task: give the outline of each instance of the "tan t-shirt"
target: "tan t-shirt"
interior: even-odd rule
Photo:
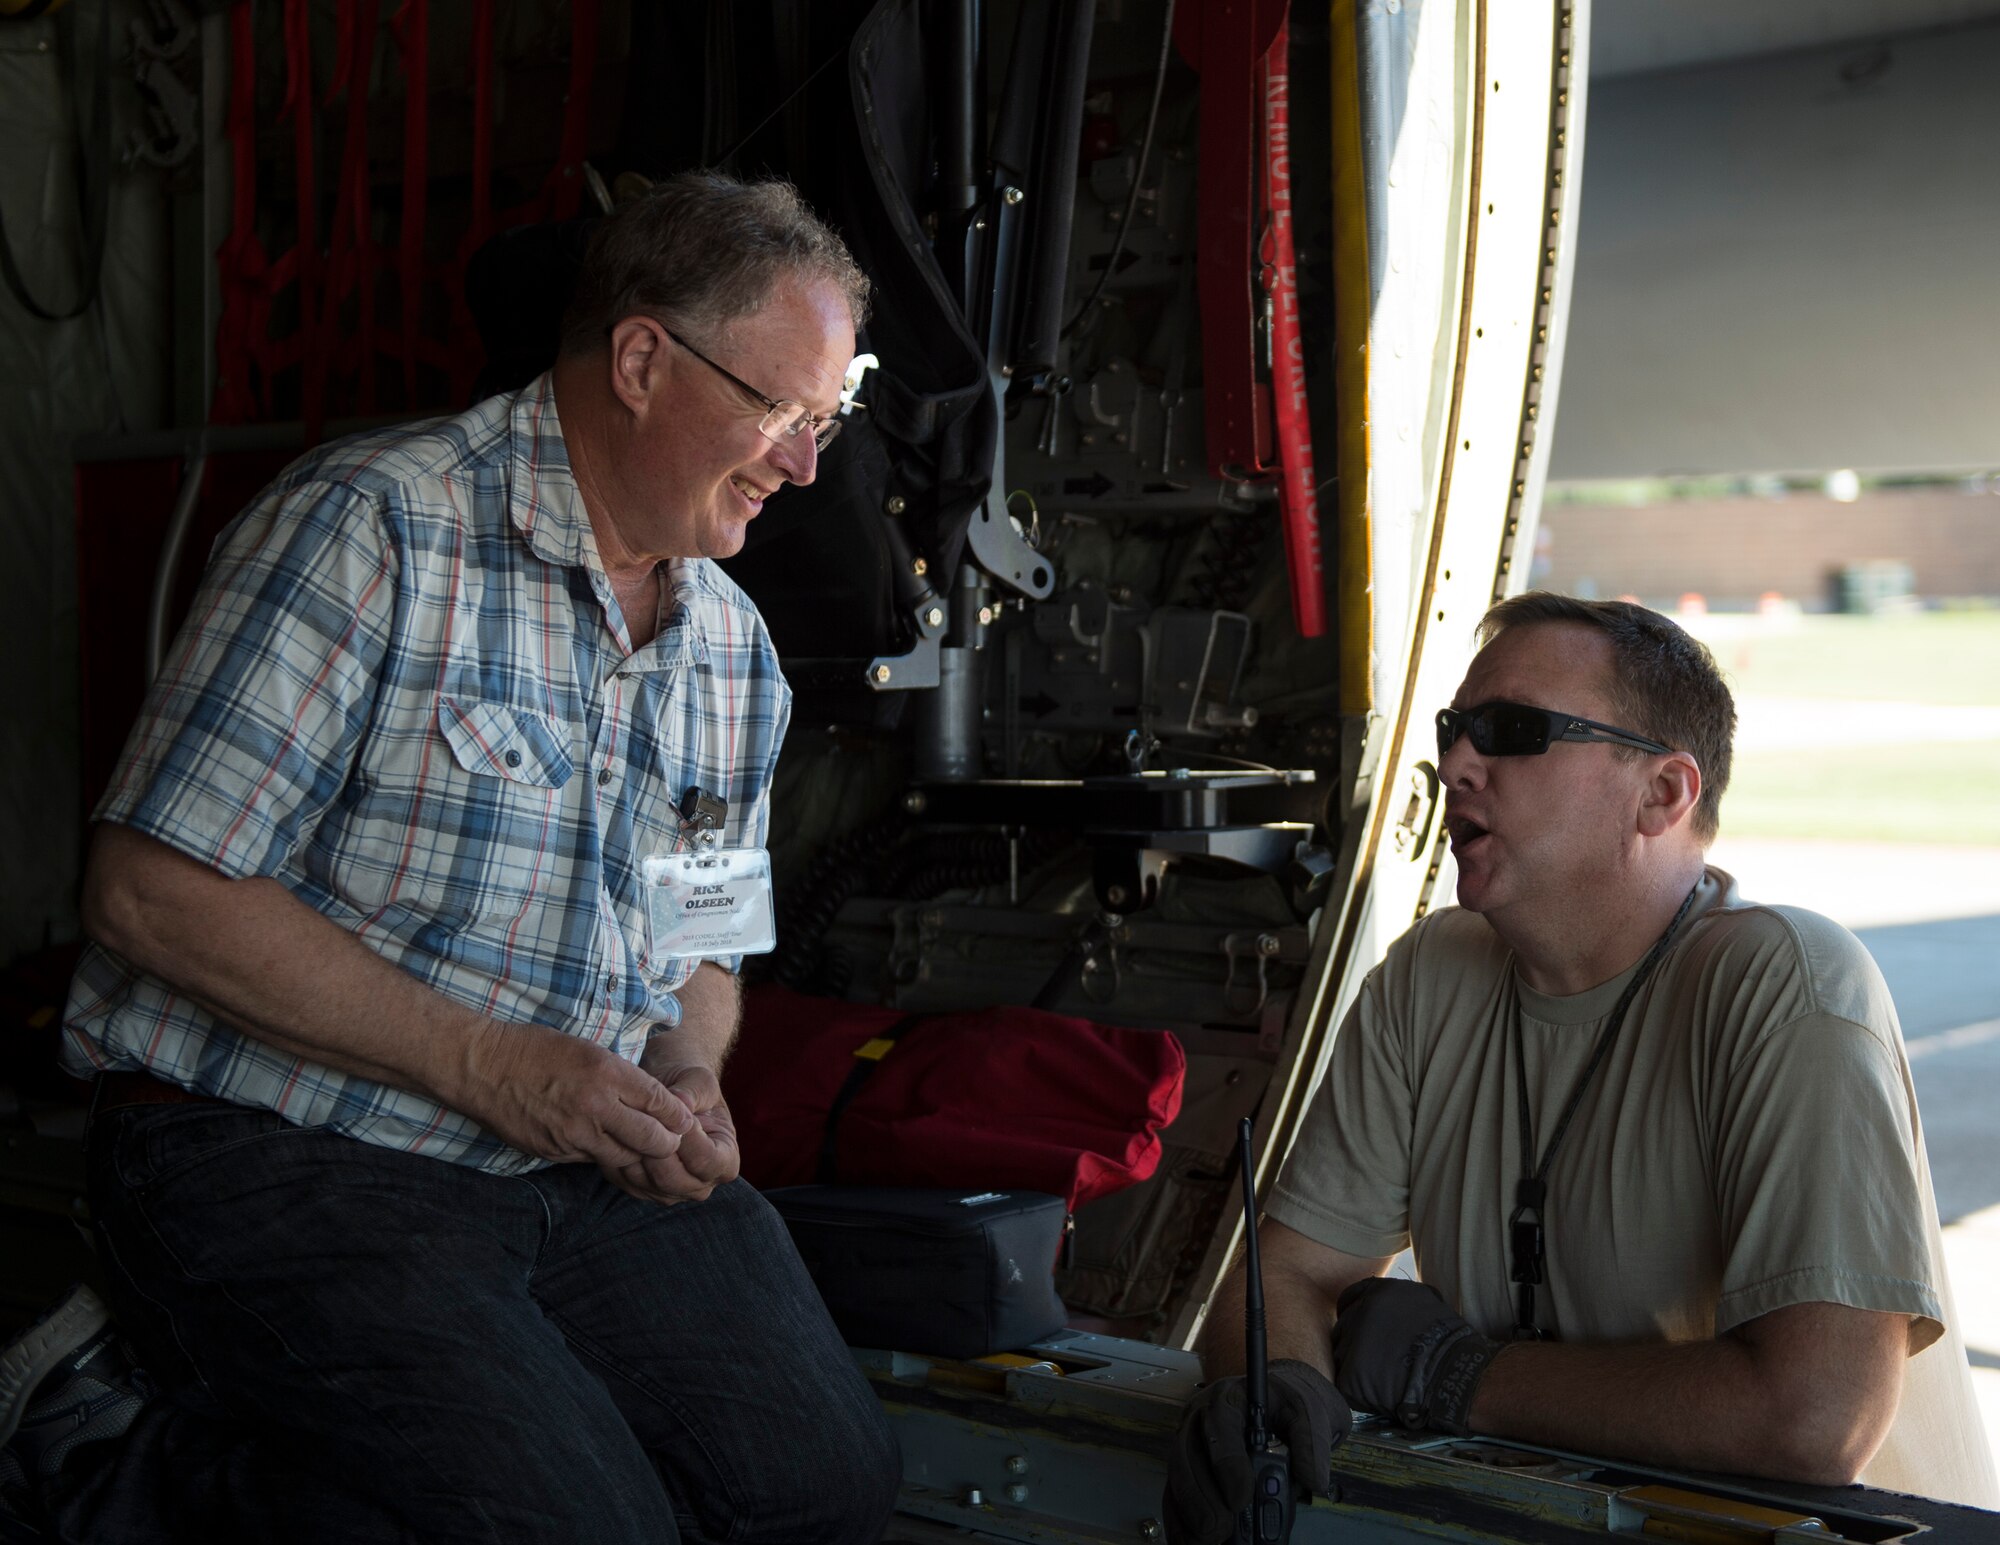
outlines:
[[[1944,1270],[1933,1191],[1897,1016],[1878,968],[1852,934],[1812,912],[1742,902],[1729,875],[1710,868],[1677,940],[1633,1001],[1623,1028],[1578,1110],[1547,1180],[1545,1284],[1537,1290],[1537,1324],[1567,1341],[1708,1339],[1778,1307],[1820,1301],[1911,1315],[1911,1352],[1897,1422],[1862,1479],[1875,1486],[1993,1508],[2000,1499]],[[1417,923],[1368,977],[1336,1040],[1329,1069],[1269,1203],[1269,1215],[1321,1243],[1367,1258],[1412,1248],[1419,1273],[1487,1335],[1511,1336],[1515,1313],[1505,1226],[1521,1165],[1513,1027],[1519,1005],[1538,1160],[1630,973],[1574,997],[1549,997],[1517,982],[1510,952],[1479,916],[1450,907]]]

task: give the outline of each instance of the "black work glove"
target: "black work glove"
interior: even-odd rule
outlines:
[[[1252,1501],[1252,1468],[1246,1440],[1247,1380],[1234,1375],[1204,1385],[1185,1406],[1170,1463],[1163,1504],[1167,1540],[1173,1545],[1222,1545],[1233,1540],[1238,1516]],[[1348,1434],[1353,1420],[1346,1401],[1318,1370],[1299,1360],[1280,1359],[1268,1368],[1266,1426],[1288,1448],[1288,1469],[1294,1484],[1324,1495],[1330,1483],[1330,1458],[1333,1447]]]
[[[1409,1279],[1368,1278],[1349,1287],[1339,1298],[1331,1343],[1337,1388],[1355,1408],[1389,1416],[1408,1429],[1437,1431],[1460,1437],[1469,1435],[1467,1420],[1477,1385],[1503,1344],[1481,1335],[1460,1318],[1433,1287]]]

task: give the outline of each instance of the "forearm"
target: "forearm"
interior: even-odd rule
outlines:
[[[682,1010],[678,1026],[655,1031],[648,1043],[641,1066],[680,1066],[695,1062],[719,1074],[737,1035],[741,1013],[741,991],[738,977],[715,963],[702,960],[676,993]]]
[[[274,879],[229,879],[148,837],[113,823],[98,828],[86,881],[83,913],[86,928],[97,941],[256,1041],[327,1066],[455,1104],[468,1056],[478,1039],[504,1029],[438,994],[302,902]]]
[[[1468,1417],[1472,1431],[1613,1457],[1832,1485],[1850,1483],[1873,1454],[1894,1417],[1901,1377],[1899,1348],[1887,1363],[1862,1351],[1831,1386],[1805,1387],[1797,1363],[1732,1335],[1708,1341],[1676,1344],[1581,1345],[1528,1343],[1510,1345],[1492,1362],[1478,1388]]]
[[[1265,1262],[1263,1273],[1268,1358],[1273,1361],[1295,1358],[1331,1377],[1329,1334],[1331,1302],[1314,1282],[1298,1273]],[[1240,1264],[1225,1277],[1212,1296],[1199,1345],[1204,1377],[1211,1380],[1242,1373],[1245,1368],[1245,1277]]]

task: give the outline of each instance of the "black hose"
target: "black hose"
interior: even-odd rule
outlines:
[[[1095,0],[1060,0],[1048,52],[1047,88],[1036,153],[1036,179],[1028,190],[1030,216],[1012,364],[1016,378],[1045,373],[1056,363],[1071,242],[1091,38],[1094,25]]]
[[[978,201],[976,120],[980,96],[975,72],[979,69],[978,39],[980,24],[978,0],[936,0],[934,18],[939,31],[940,75],[945,89],[932,98],[938,122],[938,209],[949,214],[971,211]]]
[[[1067,338],[1097,303],[1114,274],[1125,246],[1138,201],[1153,143],[1171,52],[1175,0],[1165,0],[1160,50],[1153,90],[1132,183],[1109,256],[1090,295],[1062,328],[1062,337]]]

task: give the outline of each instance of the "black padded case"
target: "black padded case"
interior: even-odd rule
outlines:
[[[1065,1328],[1065,1309],[1054,1288],[1053,1274],[1068,1218],[1063,1198],[1035,1192],[905,1188],[852,1185],[811,1185],[775,1189],[765,1194],[782,1217],[839,1330],[850,1344],[964,1359],[1017,1349]]]

